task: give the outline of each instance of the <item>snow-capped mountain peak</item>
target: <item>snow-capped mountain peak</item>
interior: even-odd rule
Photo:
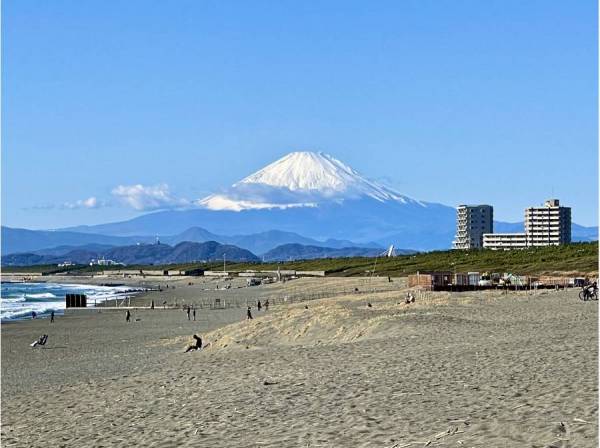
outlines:
[[[302,207],[315,207],[323,201],[354,199],[367,197],[379,201],[395,201],[406,203],[424,204],[402,195],[389,188],[367,179],[347,165],[332,156],[319,152],[293,152],[274,162],[236,183],[224,193],[209,196],[198,202],[200,206],[215,210],[233,210]]]
[[[350,184],[355,183],[360,176],[353,169],[329,155],[319,152],[293,152],[242,180],[237,184],[261,184],[286,188],[293,191],[300,190],[328,190],[343,191]]]

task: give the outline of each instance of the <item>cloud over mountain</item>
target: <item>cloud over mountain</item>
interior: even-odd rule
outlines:
[[[69,209],[83,209],[81,208],[92,209],[99,208],[105,205],[104,201],[100,201],[95,197],[93,196],[86,199],[78,200],[74,202],[67,202],[63,204],[63,207]]]
[[[131,185],[119,185],[112,190],[112,194],[124,204],[140,211],[146,211],[178,208],[185,207],[190,205],[190,201],[182,198],[177,198],[171,194],[168,184],[162,183],[154,186],[145,186],[141,184]]]

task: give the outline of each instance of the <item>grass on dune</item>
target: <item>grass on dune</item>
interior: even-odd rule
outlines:
[[[465,251],[438,251],[387,258],[367,258],[363,257],[293,261],[277,263],[228,263],[226,269],[231,273],[250,269],[261,270],[275,270],[280,269],[325,271],[327,275],[342,276],[363,276],[375,269],[375,273],[381,275],[402,276],[422,271],[444,271],[461,272],[474,271],[509,272],[523,274],[539,274],[557,272],[589,273],[598,271],[598,242],[591,242],[508,251],[475,250]],[[123,269],[185,269],[200,267],[206,270],[223,270],[222,261],[213,263],[191,263],[162,266],[128,266]],[[65,268],[53,266],[4,267],[3,272],[55,273],[65,272]],[[99,271],[119,268],[78,266],[67,269],[70,274],[89,274]]]

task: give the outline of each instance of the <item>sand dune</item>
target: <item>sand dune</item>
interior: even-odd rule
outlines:
[[[415,316],[415,311],[449,302],[449,293],[429,293],[426,298],[419,298],[416,303],[407,305],[397,293],[377,293],[365,297],[350,296],[293,304],[284,308],[275,308],[263,313],[253,312],[258,319],[248,320],[230,325],[207,334],[206,340],[211,350],[227,348],[253,348],[282,345],[297,345],[310,346],[322,344],[342,344],[364,339],[380,339],[400,336],[402,331],[403,321]]]

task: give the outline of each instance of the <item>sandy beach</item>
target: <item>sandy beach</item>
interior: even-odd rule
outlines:
[[[159,299],[198,306],[197,321],[189,321],[182,309],[133,310],[133,321],[126,324],[123,310],[89,310],[65,314],[52,325],[47,319],[2,325],[2,446],[37,447],[129,446],[382,447],[434,446],[497,447],[594,447],[598,445],[597,333],[598,303],[577,300],[577,290],[501,294],[496,292],[424,293],[411,305],[404,304],[405,285],[399,278],[390,283],[385,278],[367,286],[364,279],[306,279],[280,284],[215,291],[213,283],[175,284],[177,288],[144,294],[133,301],[141,307]],[[253,309],[254,320],[245,320],[245,303],[269,297],[277,298],[267,312]],[[199,352],[183,353],[194,332],[201,335],[208,346]],[[217,295],[233,305],[224,309],[199,308]],[[28,345],[42,333],[51,335],[47,347],[33,350]],[[297,303],[283,300],[301,293],[314,299]],[[318,299],[323,293],[334,297]]]

